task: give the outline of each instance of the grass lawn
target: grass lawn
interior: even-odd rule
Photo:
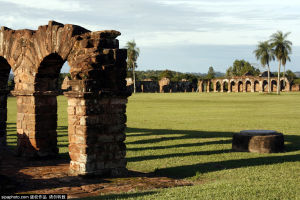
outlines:
[[[300,199],[300,93],[284,93],[279,96],[254,93],[232,93],[228,94],[214,93],[184,93],[158,94],[135,94],[129,98],[127,110],[127,137],[126,141],[127,149],[128,169],[143,172],[155,172],[157,175],[194,181],[197,185],[186,187],[180,187],[149,191],[139,191],[117,195],[107,195],[87,199]],[[285,133],[286,153],[264,154],[236,152],[231,152],[231,144],[232,134],[245,129],[270,129]],[[67,135],[67,125],[66,98],[61,95],[58,99],[59,104],[58,111],[58,127],[60,152],[64,153],[68,151],[66,146],[68,142]],[[15,133],[16,105],[15,98],[9,98],[8,105],[9,109],[8,120],[8,141],[10,145],[15,145]]]

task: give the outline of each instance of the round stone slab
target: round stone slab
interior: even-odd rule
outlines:
[[[239,133],[235,133],[233,136],[232,145],[232,149],[236,151],[248,152],[265,153],[274,153],[283,152],[284,150],[284,138],[283,134],[272,130],[244,130]]]

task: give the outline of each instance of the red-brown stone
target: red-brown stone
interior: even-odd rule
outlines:
[[[79,26],[51,21],[47,25],[41,26],[36,30],[12,30],[2,26],[0,33],[0,145],[5,145],[6,140],[7,92],[6,87],[10,69],[14,72],[15,89],[11,93],[17,97],[17,112],[18,154],[24,156],[37,156],[41,157],[52,156],[58,154],[56,130],[57,126],[57,82],[62,65],[67,61],[70,67],[71,78],[68,82],[68,90],[65,94],[68,98],[68,129],[71,161],[70,170],[74,175],[97,174],[110,172],[126,171],[126,164],[123,150],[125,137],[124,128],[114,128],[118,127],[124,127],[126,122],[126,109],[127,97],[131,94],[126,91],[126,61],[127,53],[126,49],[119,49],[119,41],[115,38],[121,34],[117,31],[111,30],[92,32]],[[98,155],[103,157],[102,165],[97,165],[95,159]],[[111,146],[110,150],[105,149],[99,150],[99,146]]]

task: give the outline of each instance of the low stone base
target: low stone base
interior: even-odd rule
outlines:
[[[233,135],[232,148],[232,149],[236,151],[248,152],[265,153],[274,153],[283,152],[284,150],[284,137],[282,133],[277,133],[276,131],[268,130],[245,130],[235,134]]]

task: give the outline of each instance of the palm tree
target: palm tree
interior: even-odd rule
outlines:
[[[270,69],[269,62],[275,59],[274,53],[272,48],[268,41],[263,41],[265,42],[259,42],[258,46],[257,44],[257,49],[253,51],[258,61],[259,59],[263,67],[266,67],[267,65],[268,71],[268,93],[272,92],[271,91],[270,82]]]
[[[286,61],[290,61],[289,53],[290,55],[292,52],[292,47],[291,49],[292,43],[292,42],[288,40],[287,41],[287,37],[290,33],[290,32],[283,34],[283,32],[281,31],[277,31],[277,33],[272,34],[270,39],[271,45],[274,49],[274,53],[279,63],[278,72],[277,90],[277,94],[280,94],[280,87],[281,89],[280,80],[280,69],[282,64],[284,67],[284,73],[283,77],[285,77],[285,67]]]
[[[135,69],[137,66],[136,61],[139,55],[140,49],[136,47],[136,44],[134,40],[130,41],[128,41],[126,45],[127,51],[127,68],[132,70],[133,77],[134,89],[134,93],[136,93],[136,88],[135,73]]]

